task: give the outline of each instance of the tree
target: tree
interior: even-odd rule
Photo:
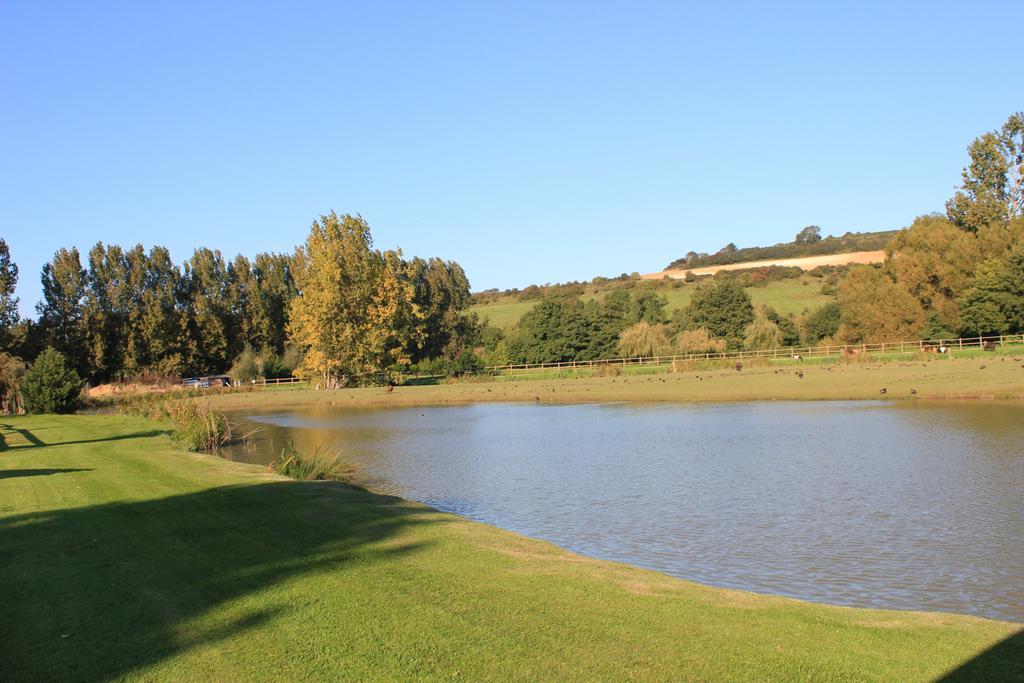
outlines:
[[[0,351],[12,347],[11,328],[18,323],[18,299],[15,294],[19,271],[17,266],[11,259],[8,244],[0,237]]]
[[[370,228],[361,216],[339,215],[331,212],[313,223],[305,244],[297,249],[294,260],[294,277],[299,295],[292,301],[289,328],[290,338],[306,352],[297,372],[302,376],[320,378],[326,387],[362,381],[381,372],[397,359],[401,351],[397,322],[412,306],[413,288],[402,278],[398,263],[373,250]]]
[[[470,298],[470,288],[469,281],[462,267],[456,262],[433,258],[428,260],[415,258],[402,264],[403,275],[413,288],[413,303],[416,314],[408,320],[407,346],[405,352],[413,363],[428,359],[443,358],[453,360],[473,347],[479,340],[480,324],[475,315],[469,312]]]
[[[977,274],[963,294],[959,302],[961,307],[960,332],[962,336],[987,336],[1024,333],[1024,248],[1018,247],[1007,260],[989,260],[982,264]]]
[[[147,367],[162,375],[177,375],[184,370],[186,350],[188,346],[187,333],[187,311],[180,299],[182,284],[181,272],[172,262],[169,251],[165,247],[153,246],[144,260],[134,249],[130,255],[141,260],[140,264],[131,270],[142,282],[135,287],[136,307],[132,315],[132,338],[129,345],[134,370]]]
[[[666,325],[658,323],[653,324],[645,320],[641,320],[623,331],[619,339],[618,350],[623,357],[646,357],[659,355],[669,351],[669,343]]]
[[[941,216],[924,216],[916,219],[909,228],[900,232],[887,246],[885,268],[888,274],[905,289],[915,296],[925,310],[937,316],[938,322],[948,328],[955,328],[959,317],[956,297],[963,291],[973,274],[979,259],[978,241],[974,234],[963,231]]]
[[[585,359],[586,352],[591,346],[595,322],[581,301],[575,297],[547,296],[542,299],[521,318],[518,331],[507,343],[509,356],[513,363],[530,363],[564,362]]]
[[[692,330],[683,330],[678,333],[674,341],[674,349],[680,354],[722,353],[726,350],[726,341],[712,338],[705,326]]]
[[[86,356],[84,352],[83,307],[86,285],[86,273],[81,264],[79,253],[75,248],[56,251],[52,261],[44,265],[42,272],[43,299],[37,306],[47,343],[66,357],[73,367],[83,372],[87,369]]]
[[[69,366],[65,356],[51,347],[47,347],[35,361],[25,375],[22,384],[22,393],[27,411],[31,413],[72,413],[77,405],[82,385],[81,379],[77,372]]]
[[[253,272],[256,278],[258,295],[265,320],[266,328],[260,333],[266,345],[279,355],[285,354],[286,332],[291,301],[297,293],[292,273],[292,258],[286,254],[262,253],[256,256],[253,262]]]
[[[746,333],[746,328],[754,319],[754,309],[749,297],[741,285],[732,279],[716,277],[709,283],[697,289],[685,311],[683,317],[676,322],[685,329],[693,329],[705,327],[713,337],[725,339],[730,348],[740,348]]]
[[[128,273],[128,263],[123,250],[117,245],[105,246],[98,242],[89,252],[84,296],[82,325],[85,344],[87,376],[95,380],[108,380],[124,372],[126,351],[129,335],[129,315],[134,303],[131,291],[131,279]]]
[[[841,313],[837,336],[843,343],[872,343],[918,339],[926,323],[927,315],[920,303],[912,294],[892,280],[885,272],[872,266],[853,267],[846,278],[839,283],[838,297]]]
[[[641,291],[631,298],[631,303],[627,310],[626,317],[628,323],[636,323],[642,321],[654,324],[667,322],[665,311],[668,302],[666,298],[650,291]]]
[[[231,326],[228,271],[220,251],[199,247],[185,264],[182,280],[182,304],[187,314],[188,345],[185,364],[188,371],[198,373],[224,371],[228,366],[230,345],[238,338]]]
[[[809,225],[797,233],[794,242],[797,244],[811,244],[821,241],[821,230],[819,226],[815,225]]]
[[[21,414],[24,409],[21,387],[26,371],[24,362],[19,358],[4,352],[0,352],[0,415]]]
[[[777,324],[771,320],[765,306],[758,311],[753,321],[746,326],[743,345],[746,350],[766,350],[779,348],[783,346],[783,334]]]
[[[970,163],[962,172],[963,186],[946,205],[949,220],[964,230],[977,233],[984,226],[1005,223],[1024,214],[1024,113],[1019,112],[1012,115],[999,131],[988,132],[975,139],[968,148]]]
[[[804,320],[805,339],[810,346],[816,344],[825,338],[835,337],[839,327],[841,318],[841,310],[838,302],[832,301],[819,307],[810,313]]]

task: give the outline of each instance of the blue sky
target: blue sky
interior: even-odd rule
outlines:
[[[22,272],[18,292],[26,315],[40,297],[39,270],[58,247],[104,242],[169,246],[179,262],[201,244],[230,254],[293,250],[315,217],[330,210],[363,213],[380,248],[402,247],[408,255],[452,257],[464,265],[476,290],[657,270],[688,250],[713,251],[731,240],[741,246],[785,241],[812,222],[830,233],[903,227],[917,215],[940,209],[958,184],[968,142],[1024,106],[1014,66],[1020,58],[1011,30],[1024,14],[1017,3],[693,4],[671,2],[361,3],[62,3],[0,2],[0,230]]]

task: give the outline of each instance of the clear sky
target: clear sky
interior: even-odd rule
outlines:
[[[180,262],[199,244],[249,256],[263,250],[292,251],[317,215],[330,211],[361,213],[371,224],[378,248],[402,247],[407,255],[452,257],[465,266],[475,290],[657,270],[689,250],[713,251],[730,241],[742,246],[788,241],[803,225],[818,224],[827,233],[900,227],[942,205],[958,184],[968,142],[1024,107],[1018,69],[1021,3],[885,3],[481,2],[279,2],[66,2],[4,0],[0,7],[0,230],[21,269],[22,312],[29,315],[40,296],[39,269],[58,247],[76,245],[84,252],[95,242],[164,244]]]

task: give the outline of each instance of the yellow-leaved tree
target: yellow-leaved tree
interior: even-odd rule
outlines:
[[[394,365],[409,361],[402,358],[403,337],[412,326],[407,323],[417,316],[412,287],[403,276],[401,254],[394,252],[382,253],[374,249],[369,226],[361,216],[339,215],[331,212],[313,223],[305,244],[297,248],[293,268],[298,295],[292,302],[288,329],[291,340],[305,351],[304,359],[295,372],[298,376],[321,380],[324,388],[377,381]]]

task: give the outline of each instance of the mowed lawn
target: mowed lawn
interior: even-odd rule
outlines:
[[[750,287],[746,289],[754,305],[768,305],[783,315],[801,315],[831,301],[832,297],[820,294],[821,279],[809,278],[768,282],[762,286]],[[522,301],[513,296],[505,296],[490,303],[472,305],[472,310],[495,326],[503,329],[515,326],[523,315],[536,304],[537,300]],[[678,287],[667,286],[659,282],[654,291],[667,299],[666,311],[670,314],[673,310],[687,307],[697,286],[691,283]],[[582,299],[602,299],[610,289],[606,287],[595,287],[587,290]],[[646,291],[639,288],[630,291]],[[644,288],[652,286],[645,282]]]
[[[954,680],[1021,680],[1024,656],[1021,626],[956,615],[847,609],[710,588],[622,565],[579,557],[547,544],[396,499],[330,483],[300,483],[279,479],[256,467],[176,451],[155,423],[123,416],[43,416],[0,419],[0,681],[117,679],[180,680],[640,679],[647,680],[932,680],[952,671]]]

